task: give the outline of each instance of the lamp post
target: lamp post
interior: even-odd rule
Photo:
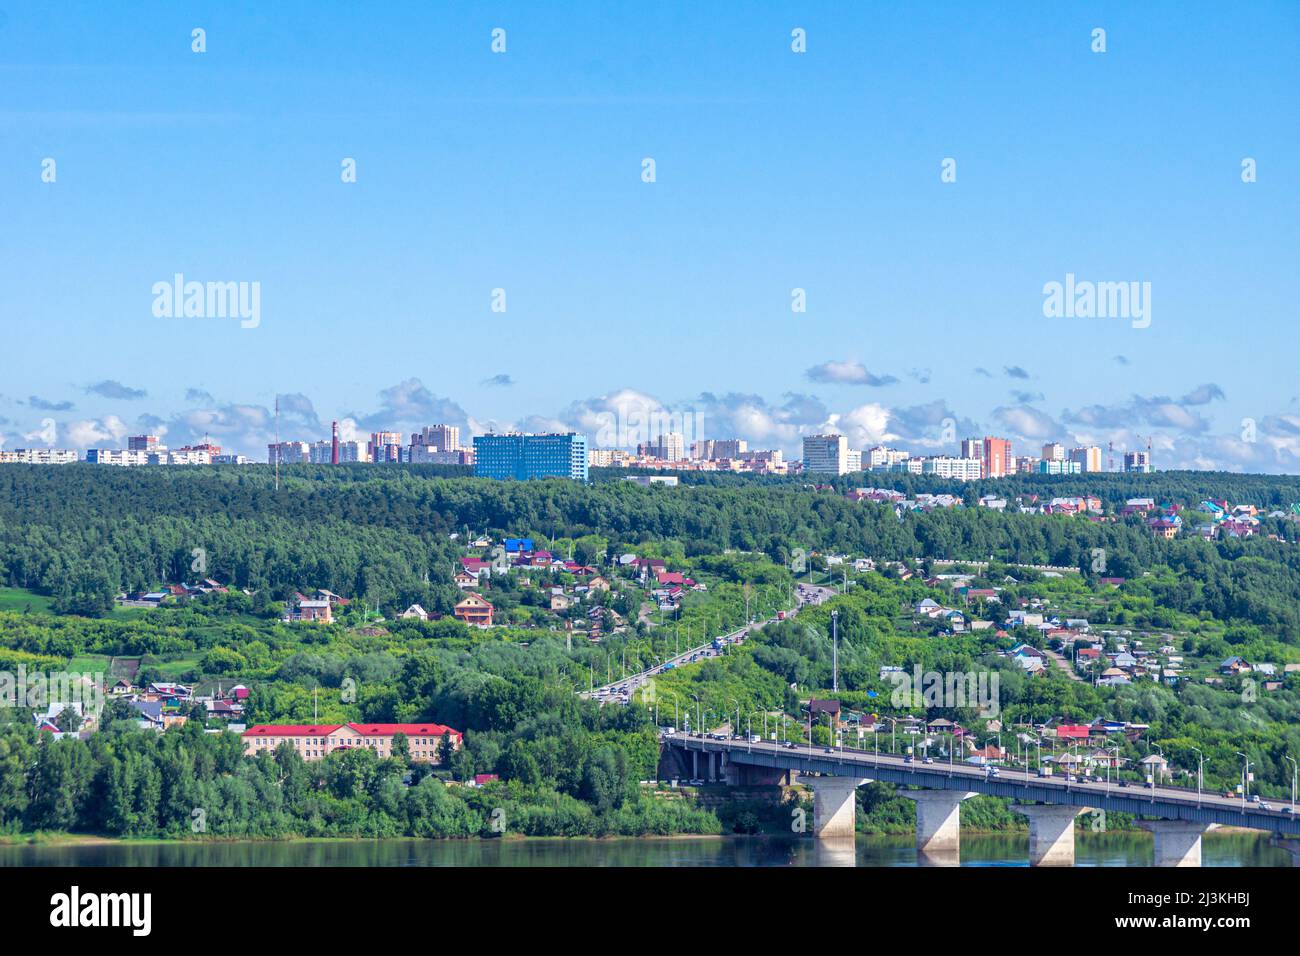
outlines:
[[[1198,756],[1197,789],[1197,804],[1200,808],[1202,800],[1203,778],[1203,755],[1202,751],[1195,747],[1190,747]]]
[[[1153,781],[1151,797],[1151,803],[1154,804],[1159,781],[1159,769],[1153,770]],[[1151,746],[1155,748],[1159,752],[1163,762],[1167,765],[1163,751],[1159,745],[1152,742]],[[1161,765],[1155,765],[1158,767]]]
[[[1110,791],[1111,770],[1117,761],[1120,748],[1117,744],[1115,747],[1109,748],[1105,751],[1110,757],[1107,763],[1107,770],[1106,791],[1108,795]],[[1116,771],[1116,777],[1118,774],[1118,767],[1115,767]]]
[[[1237,756],[1241,756],[1244,762],[1243,766],[1242,781],[1242,812],[1245,812],[1248,800],[1249,780],[1251,762],[1245,753],[1239,752],[1235,752]]]
[[[1291,810],[1294,817],[1296,812],[1297,794],[1297,783],[1300,776],[1300,765],[1298,765],[1296,760],[1288,755],[1284,755],[1284,759],[1292,763],[1293,767]]]

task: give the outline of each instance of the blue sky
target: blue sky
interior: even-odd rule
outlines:
[[[396,3],[374,7],[339,4],[21,4],[0,0],[0,320],[5,326],[0,428],[7,448],[44,443],[53,420],[56,445],[122,447],[125,434],[162,429],[173,446],[205,434],[261,459],[275,395],[285,395],[284,437],[323,438],[333,417],[359,430],[456,421],[468,427],[593,427],[601,412],[640,403],[702,414],[707,434],[797,451],[799,435],[836,427],[854,441],[942,451],[945,418],[963,434],[1007,434],[1026,453],[1050,438],[1138,447],[1154,435],[1158,465],[1300,472],[1300,386],[1295,385],[1296,302],[1300,300],[1300,7],[1293,3],[812,4]],[[1151,323],[1043,316],[1043,285],[1069,273],[1094,281],[1151,282]],[[154,316],[152,286],[179,272],[191,280],[260,282],[261,322]],[[807,312],[791,312],[791,289],[806,289]],[[807,30],[807,53],[791,52],[793,28]],[[357,183],[340,182],[345,157],[357,160]],[[956,159],[957,182],[940,182],[941,161]],[[192,28],[206,29],[206,53],[191,52]],[[1257,182],[1241,182],[1244,157],[1257,161]],[[506,53],[493,54],[491,30],[506,30]],[[1106,53],[1091,52],[1095,27],[1106,29]],[[641,181],[643,158],[655,159],[656,182]],[[506,290],[506,313],[490,310],[495,288]],[[56,160],[56,182],[42,182],[44,159]]]

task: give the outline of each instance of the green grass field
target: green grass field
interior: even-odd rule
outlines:
[[[0,611],[10,611],[20,613],[28,611],[32,613],[51,613],[52,599],[34,593],[28,590],[19,588],[0,587]]]

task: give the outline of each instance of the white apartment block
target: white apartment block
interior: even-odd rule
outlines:
[[[0,463],[49,464],[66,464],[79,462],[78,451],[70,449],[47,449],[18,449],[11,451],[0,451]]]
[[[946,478],[965,481],[980,479],[981,475],[982,460],[978,458],[957,458],[949,456],[936,456],[922,459],[921,473]]]
[[[889,466],[908,459],[910,455],[907,451],[888,448],[884,446],[875,446],[863,452],[863,465],[867,468],[877,468],[883,466]]]
[[[849,473],[849,451],[846,437],[838,434],[804,436],[803,441],[803,472],[808,473],[843,475]]]
[[[125,467],[146,465],[149,463],[150,451],[135,449],[88,449],[86,457],[86,462],[94,464],[121,466]]]
[[[1066,451],[1064,446],[1058,442],[1043,444],[1041,458],[1045,461],[1066,461]]]

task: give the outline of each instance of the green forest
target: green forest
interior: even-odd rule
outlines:
[[[961,486],[905,475],[852,476],[814,487],[804,480],[684,474],[682,486],[641,488],[597,469],[591,481],[492,482],[434,466],[285,467],[276,481],[267,467],[117,468],[5,466],[0,477],[0,670],[51,670],[127,657],[142,661],[137,680],[240,681],[251,688],[247,723],[436,720],[464,731],[466,745],[437,768],[357,750],[306,764],[289,747],[253,758],[202,712],[164,733],[140,730],[119,703],[109,702],[97,733],[51,741],[21,708],[0,708],[0,833],[85,832],[127,837],[622,835],[748,831],[780,824],[780,814],[756,805],[707,806],[681,794],[655,796],[657,729],[691,711],[799,726],[800,699],[830,694],[830,610],[838,610],[840,696],[849,709],[895,716],[880,669],[887,666],[1000,673],[1003,723],[1110,718],[1149,725],[1145,739],[1125,743],[1130,759],[1159,748],[1183,769],[1205,753],[1207,786],[1230,786],[1241,750],[1250,753],[1261,788],[1279,796],[1289,791],[1289,756],[1300,755],[1300,688],[1291,674],[1279,689],[1244,704],[1240,682],[1204,683],[1223,657],[1300,663],[1300,527],[1290,517],[1265,517],[1254,538],[1158,540],[1140,519],[1116,514],[1129,496],[1189,507],[1210,496],[1285,511],[1300,495],[1295,479],[1204,473],[1017,478]],[[1003,655],[1014,643],[1043,639],[1006,624],[1004,611],[1017,599],[1044,601],[1098,624],[1172,635],[1197,680],[1103,688],[1053,672],[1029,678]],[[616,588],[589,601],[615,609],[629,623],[594,644],[510,577],[491,586],[508,625],[483,631],[450,619],[462,592],[452,580],[471,537],[528,536],[609,576]],[[789,607],[792,554],[813,554],[808,574],[846,591],[823,606],[765,627],[733,652],[661,675],[654,700],[600,706],[574,693],[665,656],[682,641],[742,623],[746,613]],[[999,628],[951,636],[919,628],[908,609],[923,598],[953,599],[924,582],[937,560],[990,561],[973,583],[1003,588],[1001,606],[978,606]],[[645,590],[615,564],[626,553],[655,557],[708,585],[671,615],[637,615]],[[1008,513],[973,506],[988,491],[1001,496],[1095,494],[1106,504],[1107,520]],[[893,508],[844,498],[858,484],[962,494],[968,507],[896,515]],[[294,591],[322,588],[354,600],[354,608],[331,625],[284,625],[279,614]],[[212,577],[232,590],[152,610],[122,611],[118,594]],[[912,810],[884,786],[861,790],[862,827],[897,830]],[[981,801],[962,811],[988,829],[1019,825],[1003,804]],[[871,557],[879,570],[830,569],[825,554]],[[1018,565],[1075,567],[1079,573],[1051,579]],[[396,615],[417,602],[441,620],[403,620]],[[1112,587],[1092,569],[1097,548],[1104,551]],[[973,713],[935,711],[921,715],[980,723]],[[485,772],[500,777],[482,788],[463,785]],[[900,560],[918,572],[905,581],[889,563]]]

